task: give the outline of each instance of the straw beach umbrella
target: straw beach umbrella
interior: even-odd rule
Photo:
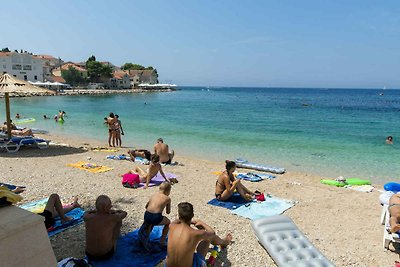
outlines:
[[[52,91],[40,88],[33,85],[27,82],[18,79],[9,75],[10,74],[4,73],[0,78],[0,93],[4,93],[5,97],[6,110],[7,126],[8,131],[7,132],[9,140],[11,137],[11,127],[10,108],[9,93],[34,93],[55,94]]]

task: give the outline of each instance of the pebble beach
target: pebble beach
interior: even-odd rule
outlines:
[[[291,218],[312,243],[330,260],[337,266],[393,266],[394,261],[399,259],[399,254],[392,251],[384,251],[382,246],[383,228],[379,221],[381,210],[379,196],[382,185],[374,184],[375,190],[369,194],[320,184],[321,177],[308,173],[288,172],[272,180],[266,180],[256,183],[244,181],[245,185],[252,190],[257,190],[282,198],[298,201],[296,205],[283,213]],[[98,141],[78,139],[69,136],[55,135],[44,135],[45,139],[51,139],[52,143],[48,149],[22,148],[19,152],[14,154],[2,152],[0,170],[3,176],[2,182],[26,186],[26,191],[22,193],[23,199],[20,204],[31,202],[48,196],[52,193],[58,193],[62,198],[64,203],[68,203],[74,196],[78,197],[83,209],[88,210],[93,208],[96,197],[101,194],[106,194],[112,199],[114,208],[122,209],[128,212],[127,218],[123,221],[122,235],[140,227],[143,220],[144,208],[151,194],[157,191],[157,187],[142,189],[130,189],[122,187],[120,175],[138,164],[125,160],[108,160],[105,156],[111,153],[93,151],[89,148],[106,145]],[[232,214],[226,209],[205,204],[214,197],[215,175],[211,172],[224,170],[224,158],[219,162],[208,161],[198,158],[183,156],[176,151],[175,158],[180,164],[176,166],[164,166],[164,172],[175,173],[179,178],[179,183],[174,185],[171,192],[172,210],[168,217],[173,221],[177,215],[177,204],[184,201],[191,202],[194,206],[195,216],[215,228],[217,234],[223,236],[229,232],[233,235],[234,243],[221,253],[217,260],[216,266],[275,266],[274,262],[256,239],[248,219]],[[50,238],[57,260],[69,257],[83,258],[85,247],[85,228],[83,223]],[[67,164],[82,161],[112,167],[113,170],[102,173],[92,173],[68,167]],[[121,148],[120,151],[111,154],[126,154],[127,148]]]

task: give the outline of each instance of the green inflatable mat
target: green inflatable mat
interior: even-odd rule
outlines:
[[[328,185],[333,185],[339,187],[343,187],[347,185],[369,185],[371,184],[370,181],[357,178],[347,178],[345,182],[342,182],[334,180],[325,179],[321,180],[321,183]]]

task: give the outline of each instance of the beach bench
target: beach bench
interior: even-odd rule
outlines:
[[[310,266],[317,267],[332,267],[336,266],[332,263],[316,248],[312,244],[289,217],[282,215],[268,217],[259,219],[251,222],[252,227],[259,242],[265,248],[278,267],[306,267]]]
[[[390,230],[390,222],[389,224],[390,215],[388,207],[388,205],[383,205],[382,209],[381,218],[381,224],[384,225],[383,234],[383,243],[384,251],[388,250],[389,248],[390,243],[400,243],[400,234],[396,233],[391,233]]]
[[[47,140],[30,136],[23,137],[19,137],[13,136],[15,137],[11,137],[11,139],[1,139],[0,142],[0,149],[4,149],[8,152],[10,153],[14,153],[18,151],[23,146],[33,146],[41,149],[46,148],[48,148],[50,140]]]

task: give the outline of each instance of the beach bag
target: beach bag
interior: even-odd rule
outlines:
[[[137,188],[139,186],[140,180],[139,176],[138,174],[126,173],[125,175],[124,173],[122,180],[122,184],[124,187],[131,188]]]

